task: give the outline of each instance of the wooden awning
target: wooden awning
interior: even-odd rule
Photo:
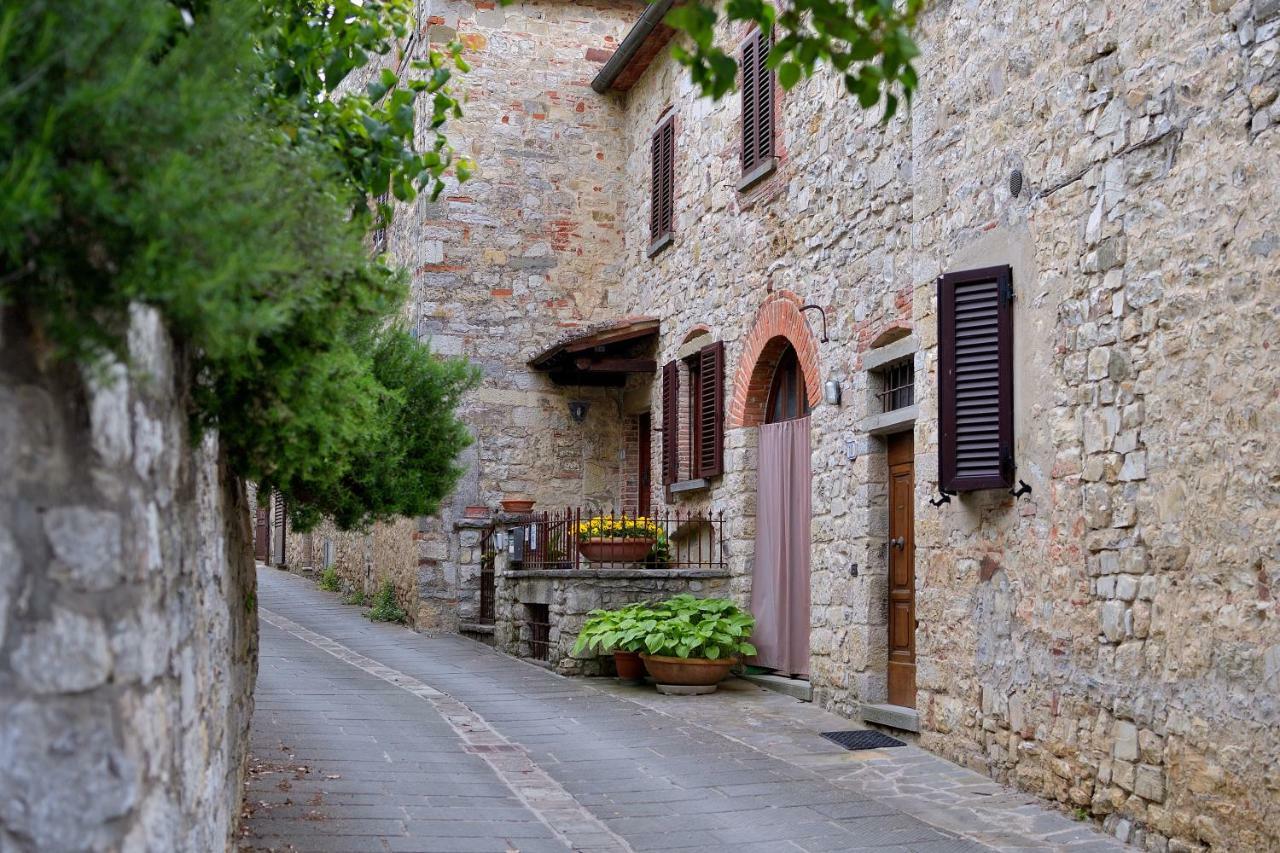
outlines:
[[[660,323],[658,318],[647,316],[630,316],[571,330],[546,349],[528,360],[528,365],[536,370],[549,373],[553,381],[562,385],[623,385],[629,373],[656,373],[656,360],[640,353],[657,337]]]

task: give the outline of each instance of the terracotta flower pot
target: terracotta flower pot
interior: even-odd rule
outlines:
[[[488,506],[482,505],[469,505],[465,507],[463,515],[467,518],[486,518],[489,514],[489,510]]]
[[[653,547],[654,542],[653,538],[630,538],[614,537],[612,538],[593,538],[580,541],[578,545],[579,553],[592,563],[637,563],[643,561]]]
[[[614,650],[613,655],[617,677],[622,681],[637,682],[643,682],[645,675],[645,668],[639,654],[635,652]]]
[[[649,673],[659,684],[687,686],[707,686],[716,685],[725,678],[736,661],[732,658],[711,659],[691,658],[685,659],[677,657],[649,655],[641,653],[640,657]]]
[[[535,500],[521,499],[505,499],[500,501],[503,510],[509,513],[526,513],[530,512],[535,504]]]

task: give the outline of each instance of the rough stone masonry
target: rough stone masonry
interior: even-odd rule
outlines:
[[[187,430],[186,393],[178,378],[180,361],[154,309],[134,311],[128,339],[131,366],[107,365],[81,372],[55,360],[13,310],[0,313],[0,716],[0,849],[7,851],[212,851],[226,849],[238,812],[256,665],[257,624],[252,556],[243,488],[225,473],[212,434],[193,449]]]
[[[914,471],[917,702],[921,745],[1096,819],[1118,836],[1151,850],[1280,848],[1280,452],[1280,371],[1274,355],[1280,300],[1280,11],[1277,0],[933,2],[920,23],[920,88],[911,106],[887,125],[859,107],[824,73],[776,97],[776,170],[741,190],[739,100],[702,100],[666,51],[642,52],[628,91],[595,95],[588,85],[638,15],[640,4],[542,2],[504,8],[485,3],[438,3],[425,27],[430,38],[460,37],[472,49],[474,98],[460,141],[481,163],[478,181],[400,214],[389,238],[394,255],[413,270],[414,320],[438,350],[476,358],[487,378],[465,411],[478,445],[453,506],[414,532],[418,555],[397,572],[415,574],[419,625],[447,628],[475,611],[477,575],[454,524],[461,507],[523,494],[544,503],[602,505],[622,499],[635,463],[627,416],[647,409],[660,424],[659,383],[609,390],[553,387],[523,361],[575,326],[634,314],[660,317],[659,364],[702,336],[727,344],[725,473],[699,492],[654,495],[655,505],[726,512],[731,592],[748,601],[755,525],[756,427],[780,337],[798,351],[813,409],[811,677],[816,701],[853,718],[886,699],[887,445],[875,423],[876,364],[890,348],[914,365]],[[944,272],[1007,264],[1014,275],[1014,457],[1031,494],[969,493],[937,508],[937,277]],[[668,109],[676,116],[675,233],[671,246],[649,257],[649,136]],[[809,329],[800,305],[822,305],[831,332],[827,344]],[[842,405],[820,404],[824,380],[841,383]],[[568,399],[591,401],[585,424],[569,421]],[[718,37],[734,47],[750,33],[725,26]]]

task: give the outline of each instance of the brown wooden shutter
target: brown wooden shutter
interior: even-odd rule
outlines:
[[[655,244],[673,232],[674,206],[674,115],[670,115],[656,130],[651,141],[651,168],[652,174],[651,197],[651,231],[650,244]]]
[[[698,446],[695,450],[696,456],[696,476],[702,478],[717,476],[723,473],[724,417],[723,413],[724,365],[724,345],[722,341],[717,341],[702,348],[699,352],[700,398],[698,402],[697,413],[700,428]]]
[[[743,72],[742,91],[742,170],[745,175],[773,156],[773,95],[774,76],[766,65],[772,37],[767,33],[758,30],[744,43],[741,67]]]
[[[939,347],[939,454],[940,486],[946,490],[969,491],[1011,486],[1015,467],[1013,455],[1013,343],[1011,270],[1007,265],[946,274],[939,279],[938,335]]]
[[[663,485],[670,485],[678,480],[679,458],[679,370],[678,363],[673,360],[664,365],[662,375],[662,479]]]

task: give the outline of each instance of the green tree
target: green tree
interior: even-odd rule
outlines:
[[[161,312],[184,357],[194,426],[216,429],[233,471],[282,492],[302,526],[328,514],[347,527],[431,511],[457,480],[456,457],[469,438],[452,411],[476,375],[467,365],[431,355],[396,323],[406,292],[401,274],[367,252],[365,198],[381,187],[409,199],[419,187],[435,187],[448,166],[447,145],[431,148],[438,160],[412,153],[412,121],[399,90],[429,92],[437,109],[447,95],[449,54],[430,54],[424,80],[381,79],[363,93],[333,99],[332,90],[369,54],[387,52],[403,24],[403,2],[380,6],[384,30],[354,12],[337,20],[333,6],[285,6],[218,0],[183,8],[164,0],[40,0],[0,11],[0,302],[25,319],[33,340],[47,340],[58,355],[83,361],[126,356],[124,334],[131,303],[151,304]],[[321,83],[312,78],[318,55],[302,17],[307,9],[335,46]],[[292,8],[294,31],[279,21]]]
[[[735,87],[737,63],[713,37],[721,15],[729,22],[750,22],[777,34],[767,62],[776,70],[779,83],[788,90],[825,63],[841,76],[848,92],[856,96],[864,109],[884,100],[886,119],[895,113],[901,96],[910,97],[918,81],[911,60],[920,53],[910,34],[925,0],[792,0],[777,4],[763,0],[728,0],[722,4],[706,0],[692,0],[672,8],[665,21],[689,36],[689,45],[677,44],[672,48],[675,58],[689,68],[693,82],[707,95],[718,99]]]

